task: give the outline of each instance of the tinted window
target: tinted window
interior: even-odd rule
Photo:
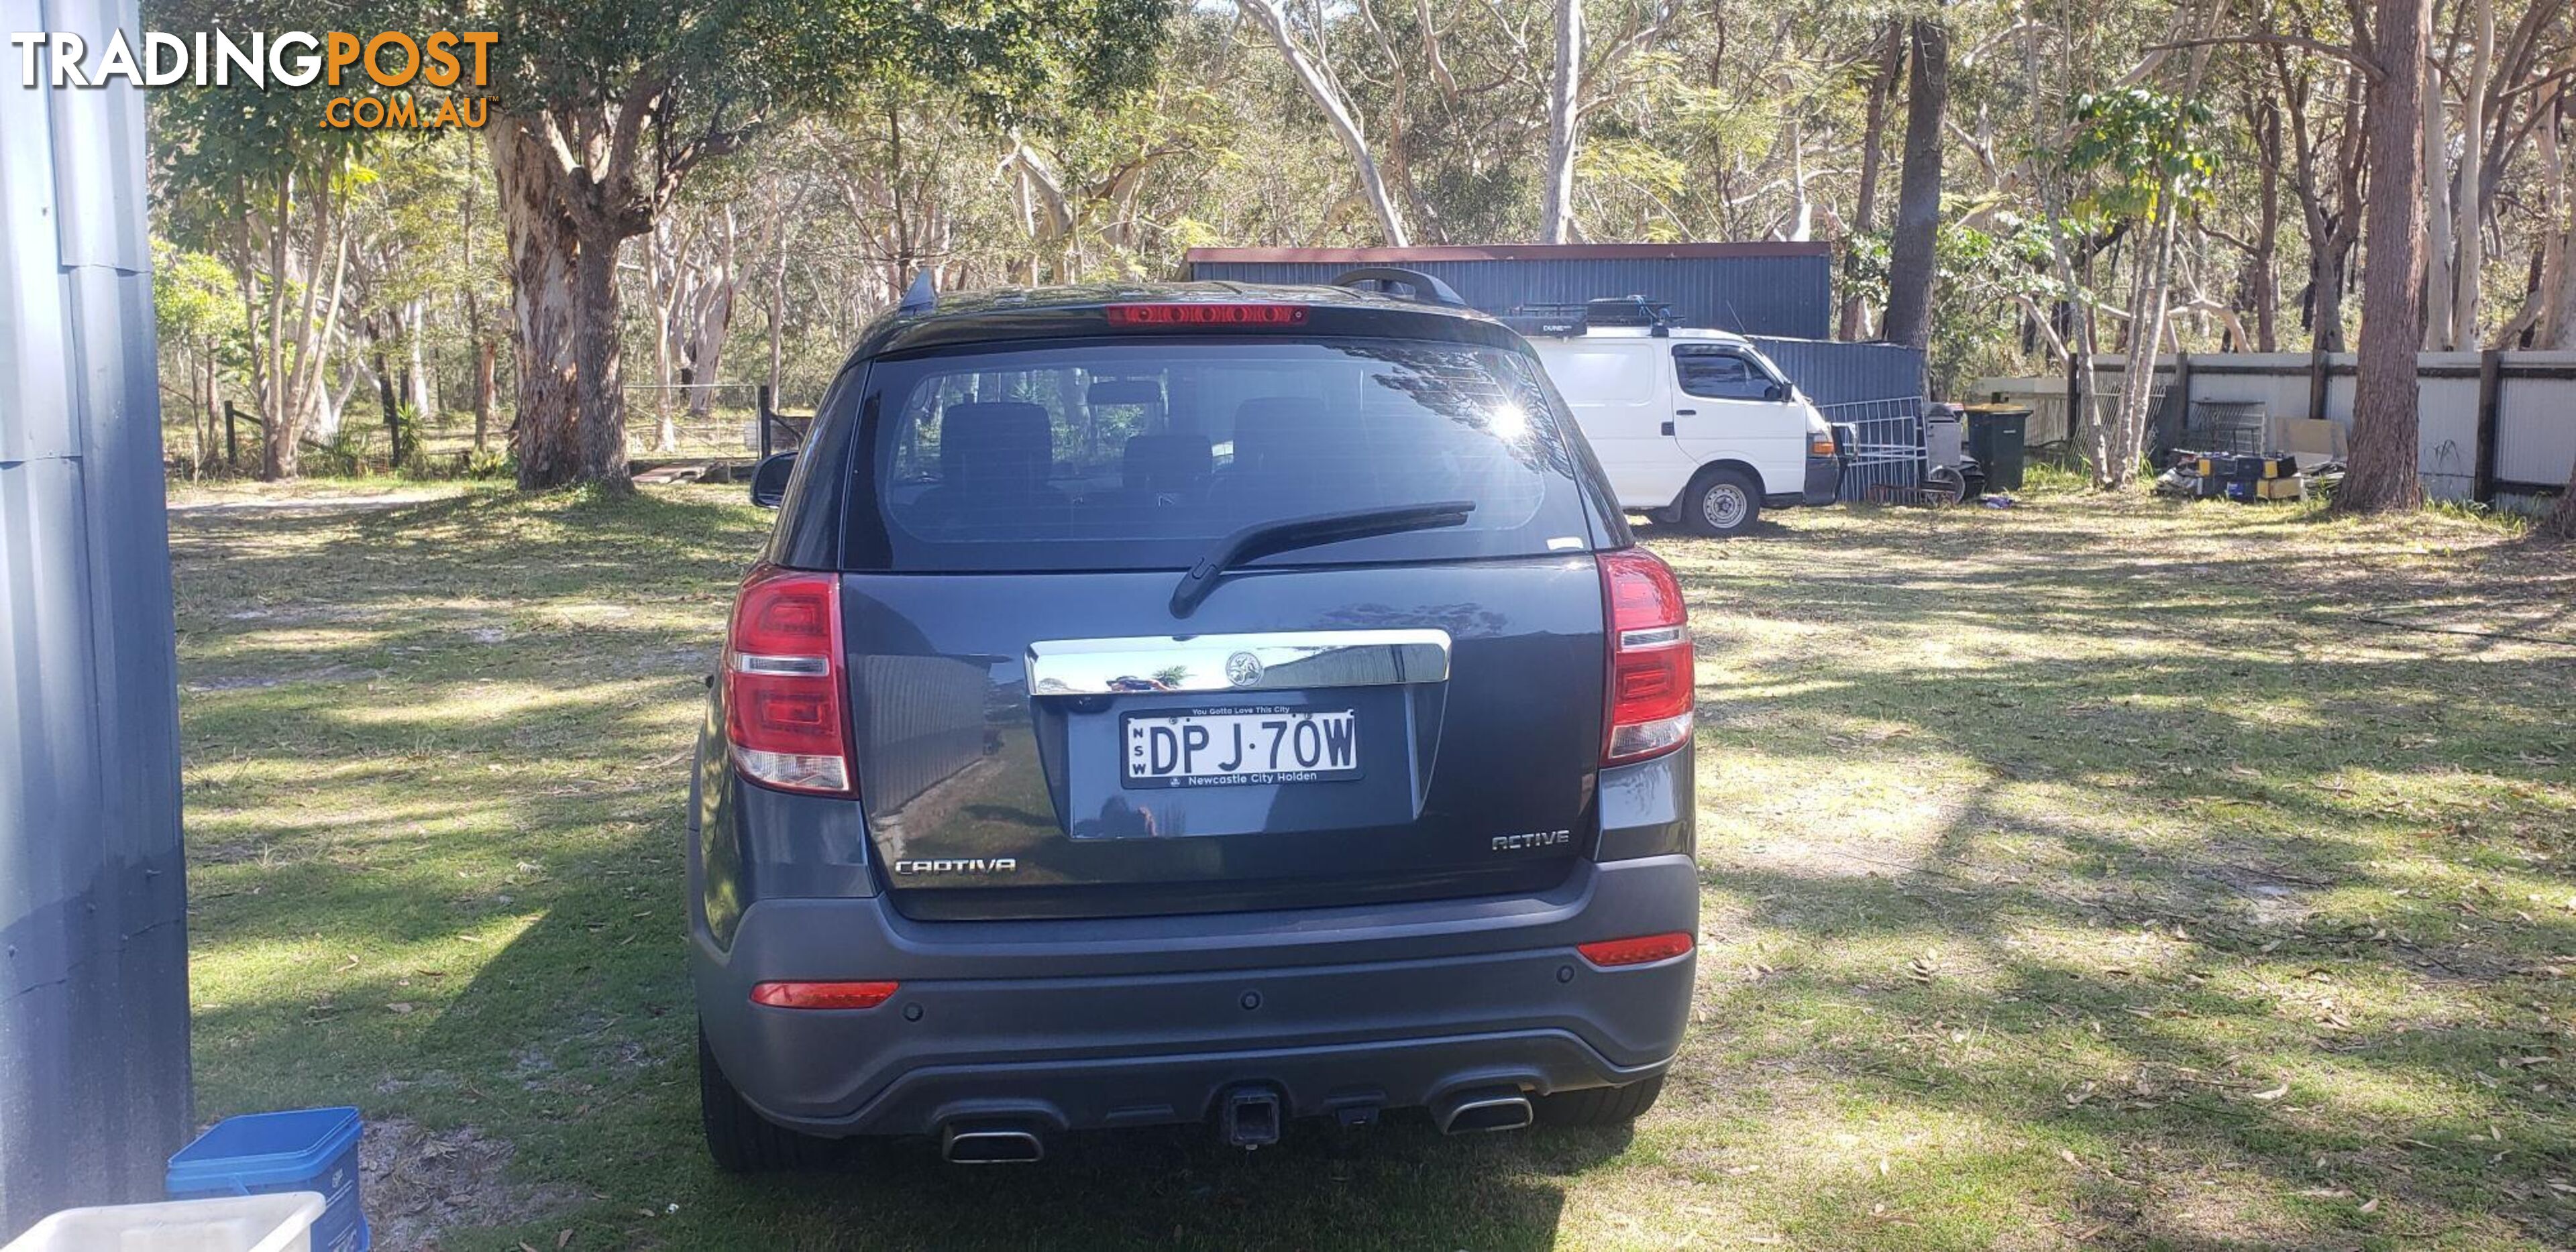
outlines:
[[[867,373],[868,482],[890,567],[916,570],[1185,568],[1231,531],[1255,523],[1354,509],[1464,499],[1477,503],[1466,525],[1297,550],[1268,559],[1273,564],[1460,558],[1589,549],[1574,461],[1533,361],[1518,352],[1439,342],[1348,340],[1305,342],[1164,339],[1148,343],[1072,342],[874,362]]]
[[[1747,356],[1731,348],[1695,346],[1678,346],[1674,350],[1679,385],[1686,394],[1705,398],[1761,401],[1771,399],[1770,390],[1776,383],[1769,373]]]

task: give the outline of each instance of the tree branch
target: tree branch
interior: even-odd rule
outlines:
[[[2147,51],[2165,51],[2226,44],[2258,44],[2298,48],[2347,63],[2375,82],[2384,77],[2384,70],[2374,61],[2352,48],[2302,36],[2274,33],[2249,32],[2182,40],[2148,46]]]

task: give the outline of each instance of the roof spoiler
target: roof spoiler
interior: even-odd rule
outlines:
[[[1340,274],[1331,281],[1331,285],[1366,290],[1365,284],[1376,283],[1376,290],[1385,291],[1390,285],[1399,284],[1412,288],[1413,299],[1457,307],[1466,307],[1466,303],[1453,288],[1434,276],[1417,270],[1395,267],[1374,266],[1353,269]]]

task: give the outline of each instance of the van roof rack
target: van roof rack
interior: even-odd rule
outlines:
[[[1553,337],[1574,337],[1586,335],[1592,327],[1647,327],[1654,337],[1668,337],[1673,319],[1671,303],[1651,300],[1641,294],[1566,303],[1537,302],[1518,305],[1503,320],[1520,334]]]
[[[1401,284],[1412,289],[1412,299],[1462,308],[1467,304],[1453,288],[1438,278],[1421,271],[1399,267],[1373,266],[1348,270],[1334,278],[1329,285],[1364,290],[1372,289],[1364,284],[1375,284],[1375,290],[1386,292],[1391,285]]]

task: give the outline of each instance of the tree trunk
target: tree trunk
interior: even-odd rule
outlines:
[[[1317,64],[1297,42],[1280,0],[1244,0],[1242,7],[1249,9],[1268,29],[1304,90],[1323,112],[1354,163],[1362,191],[1378,219],[1387,247],[1407,247],[1411,240],[1382,180],[1377,162],[1370,153],[1359,118]]]
[[[2422,119],[2416,138],[2420,146],[2420,186],[2425,205],[2420,230],[2423,242],[2422,347],[2428,351],[2446,351],[2459,341],[2452,319],[2452,260],[2454,245],[2450,182],[2447,176],[2447,122],[2440,85],[2429,69],[2419,70],[2423,80],[2417,90]]]
[[[1578,112],[1584,36],[1581,0],[1557,0],[1554,67],[1549,104],[1548,168],[1544,185],[1543,242],[1560,245],[1569,241],[1574,168],[1580,121]]]
[[[2433,299],[2450,298],[2453,347],[2466,350],[2479,348],[2478,329],[2482,277],[2485,259],[2482,225],[2487,180],[2483,163],[2487,138],[2486,98],[2491,81],[2496,32],[2493,0],[2474,0],[2475,44],[2471,76],[2465,90],[2461,126],[2463,149],[2452,217],[2457,251],[2451,291],[2434,290]]]
[[[554,158],[521,121],[504,117],[486,131],[493,155],[498,196],[510,258],[516,331],[516,415],[512,432],[518,456],[518,485],[524,489],[550,488],[572,482],[581,468],[574,444],[579,402],[574,344],[576,320],[574,268],[581,242],[552,190],[549,164]]]
[[[2276,260],[2281,212],[2279,166],[2281,154],[2281,123],[2278,102],[2267,94],[2258,100],[2255,126],[2258,148],[2263,157],[2260,171],[2257,228],[2249,264],[2248,291],[2256,316],[2254,351],[2270,353],[2278,349],[2278,314],[2279,296]]]
[[[1912,67],[1908,94],[1905,142],[1891,252],[1888,307],[1882,336],[1889,341],[1920,348],[1928,346],[1941,182],[1941,150],[1947,87],[1947,31],[1939,22],[1918,18],[1912,22]]]
[[[575,267],[575,374],[580,380],[577,428],[581,478],[618,493],[632,489],[625,449],[625,418],[622,401],[622,357],[615,266],[621,240],[612,232],[598,231],[581,235]]]
[[[1855,213],[1850,235],[1863,238],[1877,230],[1877,199],[1888,106],[1899,84],[1905,44],[1903,23],[1892,18],[1883,23],[1879,65],[1868,87]],[[1845,340],[1859,340],[1867,333],[1868,307],[1859,290],[1859,258],[1852,240],[1847,240],[1843,279],[1845,290],[1838,335]]]
[[[490,420],[496,391],[497,346],[478,330],[475,336],[476,356],[474,394],[474,451],[480,453],[487,450]]]
[[[2382,72],[2369,88],[2369,164],[2363,306],[2348,473],[2333,503],[2339,512],[2371,512],[2419,508],[2417,318],[2423,306],[2425,200],[2421,192],[2422,121],[2429,0],[2376,0],[2371,44]]]

